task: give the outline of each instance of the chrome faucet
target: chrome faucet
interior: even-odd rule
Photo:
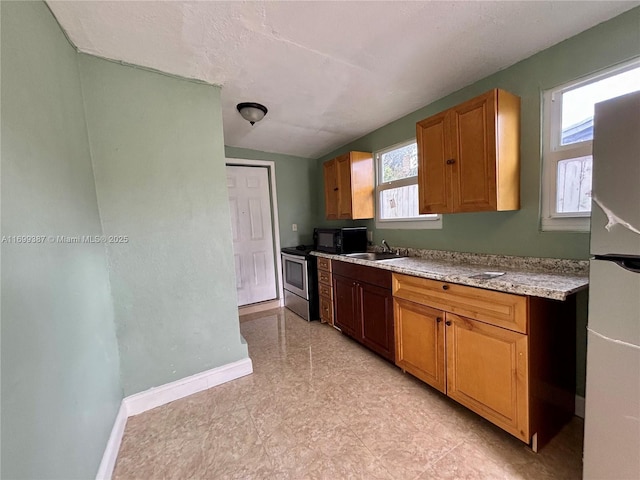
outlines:
[[[383,247],[383,252],[393,253],[393,251],[384,238],[381,242],[381,244]]]

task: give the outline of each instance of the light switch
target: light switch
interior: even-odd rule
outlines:
[[[292,231],[297,232],[298,228],[297,229],[297,224],[293,223],[295,224],[292,224]]]

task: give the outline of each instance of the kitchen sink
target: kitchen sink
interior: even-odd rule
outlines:
[[[352,258],[375,261],[397,259],[402,258],[406,258],[406,256],[399,255],[395,253],[385,252],[362,252],[364,253],[359,253],[345,254],[344,256]]]

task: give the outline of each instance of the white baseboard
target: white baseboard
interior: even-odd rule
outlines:
[[[265,311],[270,310],[284,306],[284,299],[275,299],[273,300],[267,301],[251,305],[239,307],[238,310],[239,316],[247,315],[261,312]]]
[[[157,387],[127,397],[123,399],[104,453],[96,478],[98,480],[107,480],[111,478],[124,432],[127,418],[168,403],[247,375],[253,373],[252,362],[249,357],[241,360],[203,372]]]
[[[253,372],[251,359],[247,358],[203,372],[157,387],[127,397],[122,401],[125,403],[128,416],[133,416],[165,404],[249,374]]]
[[[121,404],[118,412],[101,462],[96,477],[97,480],[107,480],[111,479],[127,421],[127,413],[124,401]]]
[[[584,419],[585,415],[585,397],[580,396],[576,394],[575,401],[575,415]]]

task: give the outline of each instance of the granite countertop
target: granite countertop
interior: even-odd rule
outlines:
[[[312,255],[329,259],[379,268],[399,273],[435,280],[499,291],[558,300],[564,300],[570,295],[588,287],[588,261],[494,255],[487,255],[429,250],[400,249],[400,253],[409,257],[378,261],[366,260],[314,251]],[[489,279],[469,278],[485,272],[504,272],[504,275]]]

